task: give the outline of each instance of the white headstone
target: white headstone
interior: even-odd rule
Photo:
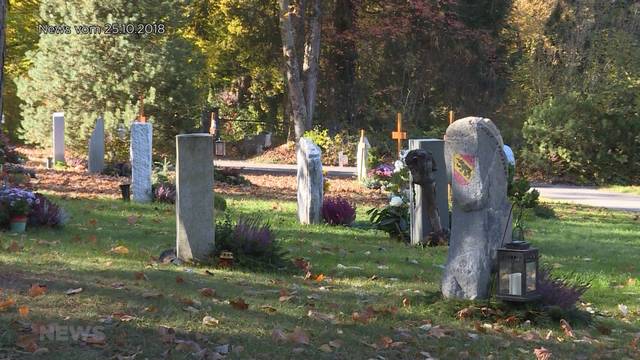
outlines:
[[[64,133],[65,131],[64,116],[64,112],[56,112],[52,114],[53,130],[53,158],[54,162],[65,162],[65,137]]]
[[[152,190],[152,125],[149,123],[134,122],[131,127],[131,134],[130,157],[132,171],[131,188],[133,200],[137,202],[151,202],[153,197]]]
[[[320,223],[321,217],[321,208],[323,200],[323,178],[320,148],[307,138],[301,138],[297,147],[297,195],[298,217],[301,224],[315,224]]]
[[[101,173],[104,168],[104,121],[102,117],[98,117],[96,121],[95,127],[89,140],[89,150],[88,171],[91,173]]]
[[[213,135],[199,133],[201,134],[189,134],[176,136],[176,225],[177,232],[176,239],[176,253],[179,260],[205,262],[212,254],[214,249],[215,233],[214,204],[214,196]]]
[[[368,154],[371,147],[368,140],[362,132],[357,148],[357,176],[359,181],[364,181],[368,176]]]
[[[340,167],[343,167],[348,165],[348,156],[343,153],[345,152],[340,151],[338,154],[338,162]]]

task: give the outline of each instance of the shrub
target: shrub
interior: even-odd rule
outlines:
[[[306,137],[313,141],[322,151],[322,163],[330,165],[339,165],[338,157],[340,151],[353,163],[355,160],[355,156],[358,138],[345,132],[340,132],[331,137],[327,129],[323,129],[317,127],[312,130],[306,131],[303,137]]]
[[[356,206],[352,204],[346,199],[339,197],[335,197],[333,198],[325,198],[323,202],[321,211],[323,218],[328,224],[335,225],[345,225],[347,226],[352,224],[356,217]]]
[[[155,186],[154,193],[154,199],[159,202],[165,203],[174,204],[176,199],[176,186],[169,182],[163,182]]]
[[[22,159],[18,152],[16,151],[14,146],[11,143],[9,137],[4,134],[0,133],[0,164],[13,163],[21,163]]]
[[[214,209],[218,211],[222,212],[226,211],[227,207],[227,205],[226,201],[223,197],[219,195],[214,193]]]
[[[28,222],[29,226],[44,226],[56,228],[57,227],[62,227],[67,221],[68,217],[65,211],[47,198],[46,196],[36,193],[34,202],[31,211],[28,216]]]
[[[406,243],[410,243],[410,228],[409,207],[401,197],[397,196],[393,196],[391,199],[390,204],[381,209],[375,208],[370,209],[367,213],[370,217],[370,221],[375,229],[384,231],[388,233],[390,237]]]
[[[285,252],[281,250],[274,234],[269,224],[263,222],[259,217],[249,218],[241,218],[234,224],[231,220],[229,215],[225,214],[224,218],[216,223],[216,230],[215,255],[219,255],[223,251],[230,251],[233,253],[235,262],[237,265],[255,269],[258,268],[264,268],[279,269],[287,266],[285,259]]]
[[[590,283],[575,283],[562,278],[554,278],[551,274],[550,268],[546,267],[541,267],[538,273],[538,290],[541,295],[541,301],[543,305],[550,307],[557,307],[563,310],[568,310],[573,309],[580,298],[586,291],[590,287]]]

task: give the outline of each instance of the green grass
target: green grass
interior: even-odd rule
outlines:
[[[600,188],[602,190],[611,191],[630,194],[636,195],[640,195],[640,185],[610,185],[612,186],[608,186]]]
[[[90,347],[75,341],[38,340],[38,345],[49,350],[44,356],[49,359],[111,358],[138,354],[136,359],[157,358],[193,359],[191,353],[163,343],[156,329],[162,325],[174,328],[179,339],[189,339],[209,348],[222,344],[244,347],[243,351],[231,354],[228,358],[280,359],[284,358],[335,359],[369,359],[379,355],[387,359],[419,359],[424,351],[439,359],[485,358],[491,355],[495,359],[532,359],[533,349],[543,346],[553,352],[556,358],[633,358],[640,355],[628,346],[640,329],[639,316],[640,282],[629,283],[639,277],[638,248],[640,244],[640,222],[630,213],[604,211],[568,205],[553,205],[559,219],[529,219],[531,242],[541,250],[543,263],[553,266],[558,274],[577,279],[590,279],[593,285],[583,298],[598,314],[591,323],[573,324],[577,339],[589,336],[597,341],[576,343],[561,336],[562,332],[557,322],[536,324],[528,328],[522,325],[500,331],[478,331],[473,321],[456,319],[455,313],[466,303],[445,301],[439,296],[439,283],[447,249],[443,247],[422,249],[408,247],[390,240],[382,233],[357,227],[299,226],[295,216],[295,203],[285,202],[275,209],[273,201],[228,199],[228,205],[236,214],[266,214],[290,256],[310,259],[313,273],[326,275],[322,282],[305,281],[301,275],[154,264],[151,258],[175,243],[175,215],[172,206],[128,204],[113,200],[77,200],[54,198],[70,212],[71,220],[64,230],[30,230],[24,235],[0,234],[0,247],[5,250],[14,240],[24,248],[18,252],[0,251],[0,298],[11,297],[31,310],[26,318],[20,318],[15,307],[0,313],[0,358],[28,357],[15,347],[20,324],[14,320],[39,324],[102,326],[107,339],[104,347]],[[276,327],[290,333],[296,326],[304,329],[310,337],[310,345],[275,342],[270,335]],[[370,305],[377,309],[399,308],[396,314],[381,314],[367,324],[355,323],[351,314]],[[446,328],[450,332],[439,340],[418,328],[426,322]],[[119,311],[136,317],[132,321],[101,324],[100,319]],[[45,295],[32,298],[25,294],[32,283],[45,283],[49,289]],[[372,347],[385,335],[404,344],[384,349]],[[335,323],[320,321],[307,316],[310,309],[335,316]],[[237,310],[224,301],[239,298],[250,304],[248,311]],[[337,339],[344,343],[329,354],[319,350],[321,346]],[[523,334],[533,332],[543,337],[551,330],[553,334],[549,340],[524,340]],[[199,296],[198,288],[216,288],[216,300]],[[201,301],[196,312],[185,311],[184,298]],[[206,314],[221,320],[217,327],[202,326],[202,319]],[[290,301],[279,303],[280,289],[296,294]],[[632,314],[623,320],[616,307],[623,302]],[[126,246],[130,252],[124,256],[108,251],[118,245]],[[80,287],[85,290],[77,295],[65,296],[66,289]],[[144,293],[161,292],[162,298],[144,298]],[[365,207],[359,207],[358,221],[366,220]],[[129,216],[141,216],[135,224],[128,223]],[[136,272],[143,272],[148,279],[136,280]],[[265,305],[275,308],[273,314],[260,309]],[[113,283],[124,283],[125,289],[114,289]],[[359,269],[341,269],[338,264],[354,267]],[[176,277],[184,278],[184,283],[176,283]],[[405,297],[410,306],[401,305]],[[157,311],[144,311],[153,306]]]

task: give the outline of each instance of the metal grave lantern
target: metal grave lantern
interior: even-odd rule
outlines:
[[[217,156],[221,156],[221,157],[226,155],[226,143],[219,138],[215,141],[214,155]]]
[[[506,301],[524,302],[536,300],[540,297],[537,286],[538,260],[538,249],[530,247],[526,241],[514,241],[497,250],[498,270],[498,285],[496,298]]]

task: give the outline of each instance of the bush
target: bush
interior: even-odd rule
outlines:
[[[629,183],[640,178],[640,120],[637,106],[620,107],[617,99],[607,100],[604,94],[586,96],[573,93],[555,98],[551,98],[541,105],[535,107],[532,114],[526,121],[523,128],[525,147],[522,157],[528,167],[549,177],[582,183],[597,182]]]
[[[226,199],[219,195],[214,193],[214,209],[218,211],[222,212],[226,211],[227,207]]]
[[[569,310],[575,307],[575,305],[583,294],[587,291],[590,286],[590,283],[574,283],[562,278],[554,278],[551,274],[551,269],[547,267],[541,267],[538,273],[538,290],[541,296],[541,301],[543,305],[550,307],[557,307],[563,310]]]
[[[55,228],[63,226],[67,221],[68,217],[65,211],[47,198],[47,197],[36,192],[35,196],[35,200],[31,210],[28,216],[28,222],[29,226],[43,226]]]
[[[323,218],[328,224],[335,225],[342,225],[349,226],[355,221],[356,215],[356,206],[345,199],[340,197],[333,198],[325,198],[323,202],[321,211]]]
[[[13,163],[22,163],[22,158],[11,143],[9,137],[2,133],[0,133],[0,164]]]
[[[259,217],[249,218],[241,218],[234,224],[227,213],[223,218],[216,223],[215,235],[216,237],[215,248],[215,256],[219,255],[223,251],[229,251],[233,253],[235,263],[240,266],[256,269],[261,268],[279,269],[287,266],[285,259],[285,252],[281,250],[274,234],[269,224],[264,222]]]
[[[338,157],[340,151],[344,153],[352,164],[355,163],[356,150],[358,139],[357,137],[350,135],[346,132],[340,132],[331,138],[327,129],[322,129],[318,126],[312,130],[306,131],[303,137],[306,137],[313,141],[322,151],[322,160],[323,164],[332,165],[338,165],[339,161]]]
[[[381,209],[375,208],[370,209],[367,213],[370,217],[373,228],[387,232],[391,238],[396,239],[405,243],[410,243],[410,226],[409,207],[400,196],[393,196],[390,202],[390,204]]]

